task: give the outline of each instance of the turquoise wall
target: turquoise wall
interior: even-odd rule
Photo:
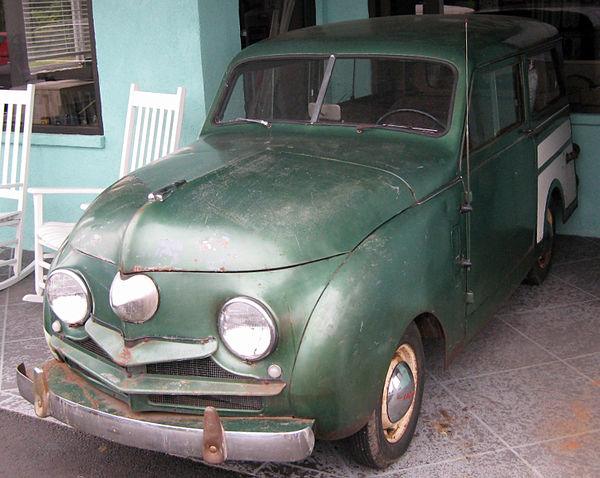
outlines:
[[[600,115],[584,114],[571,114],[573,140],[581,147],[580,157],[576,160],[576,169],[579,180],[578,190],[579,200],[579,206],[566,224],[559,227],[558,233],[594,237],[600,237],[600,197],[598,193],[600,181]]]
[[[224,73],[232,57],[241,50],[239,15],[239,0],[214,0],[210,1],[198,0],[199,5],[200,35],[200,41],[202,60],[202,65],[205,93],[206,114],[208,111],[215,94],[219,86]],[[196,134],[200,131],[202,123],[199,123]]]
[[[31,153],[29,186],[65,186],[106,187],[117,179],[119,168],[126,110],[130,84],[136,82],[142,90],[174,93],[179,85],[187,89],[181,140],[181,145],[189,144],[197,137],[224,70],[231,57],[240,50],[238,0],[93,0],[93,9],[97,59],[104,134],[100,136],[33,134]],[[81,213],[79,205],[85,198],[69,196],[51,196],[45,202],[45,217],[50,220],[75,221]],[[30,200],[28,204],[25,247],[31,249],[33,245],[33,212]]]

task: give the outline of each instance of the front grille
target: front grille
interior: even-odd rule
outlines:
[[[248,396],[218,395],[170,395],[154,394],[146,396],[151,404],[162,406],[177,406],[195,408],[204,408],[211,406],[220,409],[248,411],[261,411],[263,407],[263,397]],[[147,374],[155,374],[175,376],[191,376],[239,380],[241,378],[221,368],[210,358],[150,364],[146,365]],[[80,342],[72,342],[89,352],[106,359],[111,360],[104,350],[96,344],[93,340],[88,338]],[[88,378],[95,380],[89,373],[74,362],[65,357],[67,364],[76,371]]]
[[[237,380],[241,377],[222,368],[218,365],[210,358],[195,359],[149,364],[146,367],[146,373],[151,374],[173,376],[189,376]],[[93,354],[113,362],[110,356],[95,342],[90,338],[86,338],[84,341],[71,342]]]
[[[71,361],[68,357],[64,357],[64,360],[67,365],[72,369],[77,372],[91,379],[93,379],[93,378],[86,370],[81,367],[75,362]]]
[[[263,402],[261,397],[247,396],[205,396],[183,395],[148,395],[149,402],[159,405],[174,405],[201,408],[210,406],[222,409],[239,410],[260,411],[263,407]]]
[[[112,362],[111,358],[99,345],[90,338],[87,338],[82,341],[71,342],[78,346],[94,354]]]
[[[227,379],[235,380],[240,378],[240,377],[228,371],[223,369],[210,358],[194,359],[161,363],[149,364],[145,367],[148,374],[154,374],[178,376],[190,376]]]

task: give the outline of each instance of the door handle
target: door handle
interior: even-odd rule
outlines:
[[[566,162],[568,163],[574,160],[579,156],[580,152],[580,148],[578,144],[574,143],[573,144],[573,150],[570,152],[566,154]]]

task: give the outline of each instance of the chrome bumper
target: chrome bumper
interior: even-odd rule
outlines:
[[[214,407],[207,408],[204,416],[151,412],[131,412],[124,403],[100,391],[58,361],[49,361],[42,368],[35,367],[30,374],[22,363],[17,369],[17,382],[20,394],[34,406],[37,415],[42,417],[51,416],[82,431],[117,443],[189,458],[201,458],[210,463],[221,463],[226,460],[242,460],[284,462],[301,460],[311,454],[314,446],[313,420],[286,418],[254,418],[220,417]]]

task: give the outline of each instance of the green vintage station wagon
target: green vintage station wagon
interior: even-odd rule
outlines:
[[[447,364],[524,279],[540,284],[549,271],[556,223],[567,219],[577,205],[575,157],[561,68],[560,38],[552,26],[528,20],[498,16],[434,16],[384,18],[327,25],[292,32],[245,49],[232,63],[197,142],[116,182],[89,207],[56,257],[46,283],[43,326],[55,360],[32,368],[18,367],[19,388],[40,416],[52,416],[89,433],[121,443],[217,463],[227,460],[295,461],[311,455],[315,439],[346,439],[358,462],[383,468],[405,453],[414,432],[422,400],[425,365],[423,339],[443,339]]]

